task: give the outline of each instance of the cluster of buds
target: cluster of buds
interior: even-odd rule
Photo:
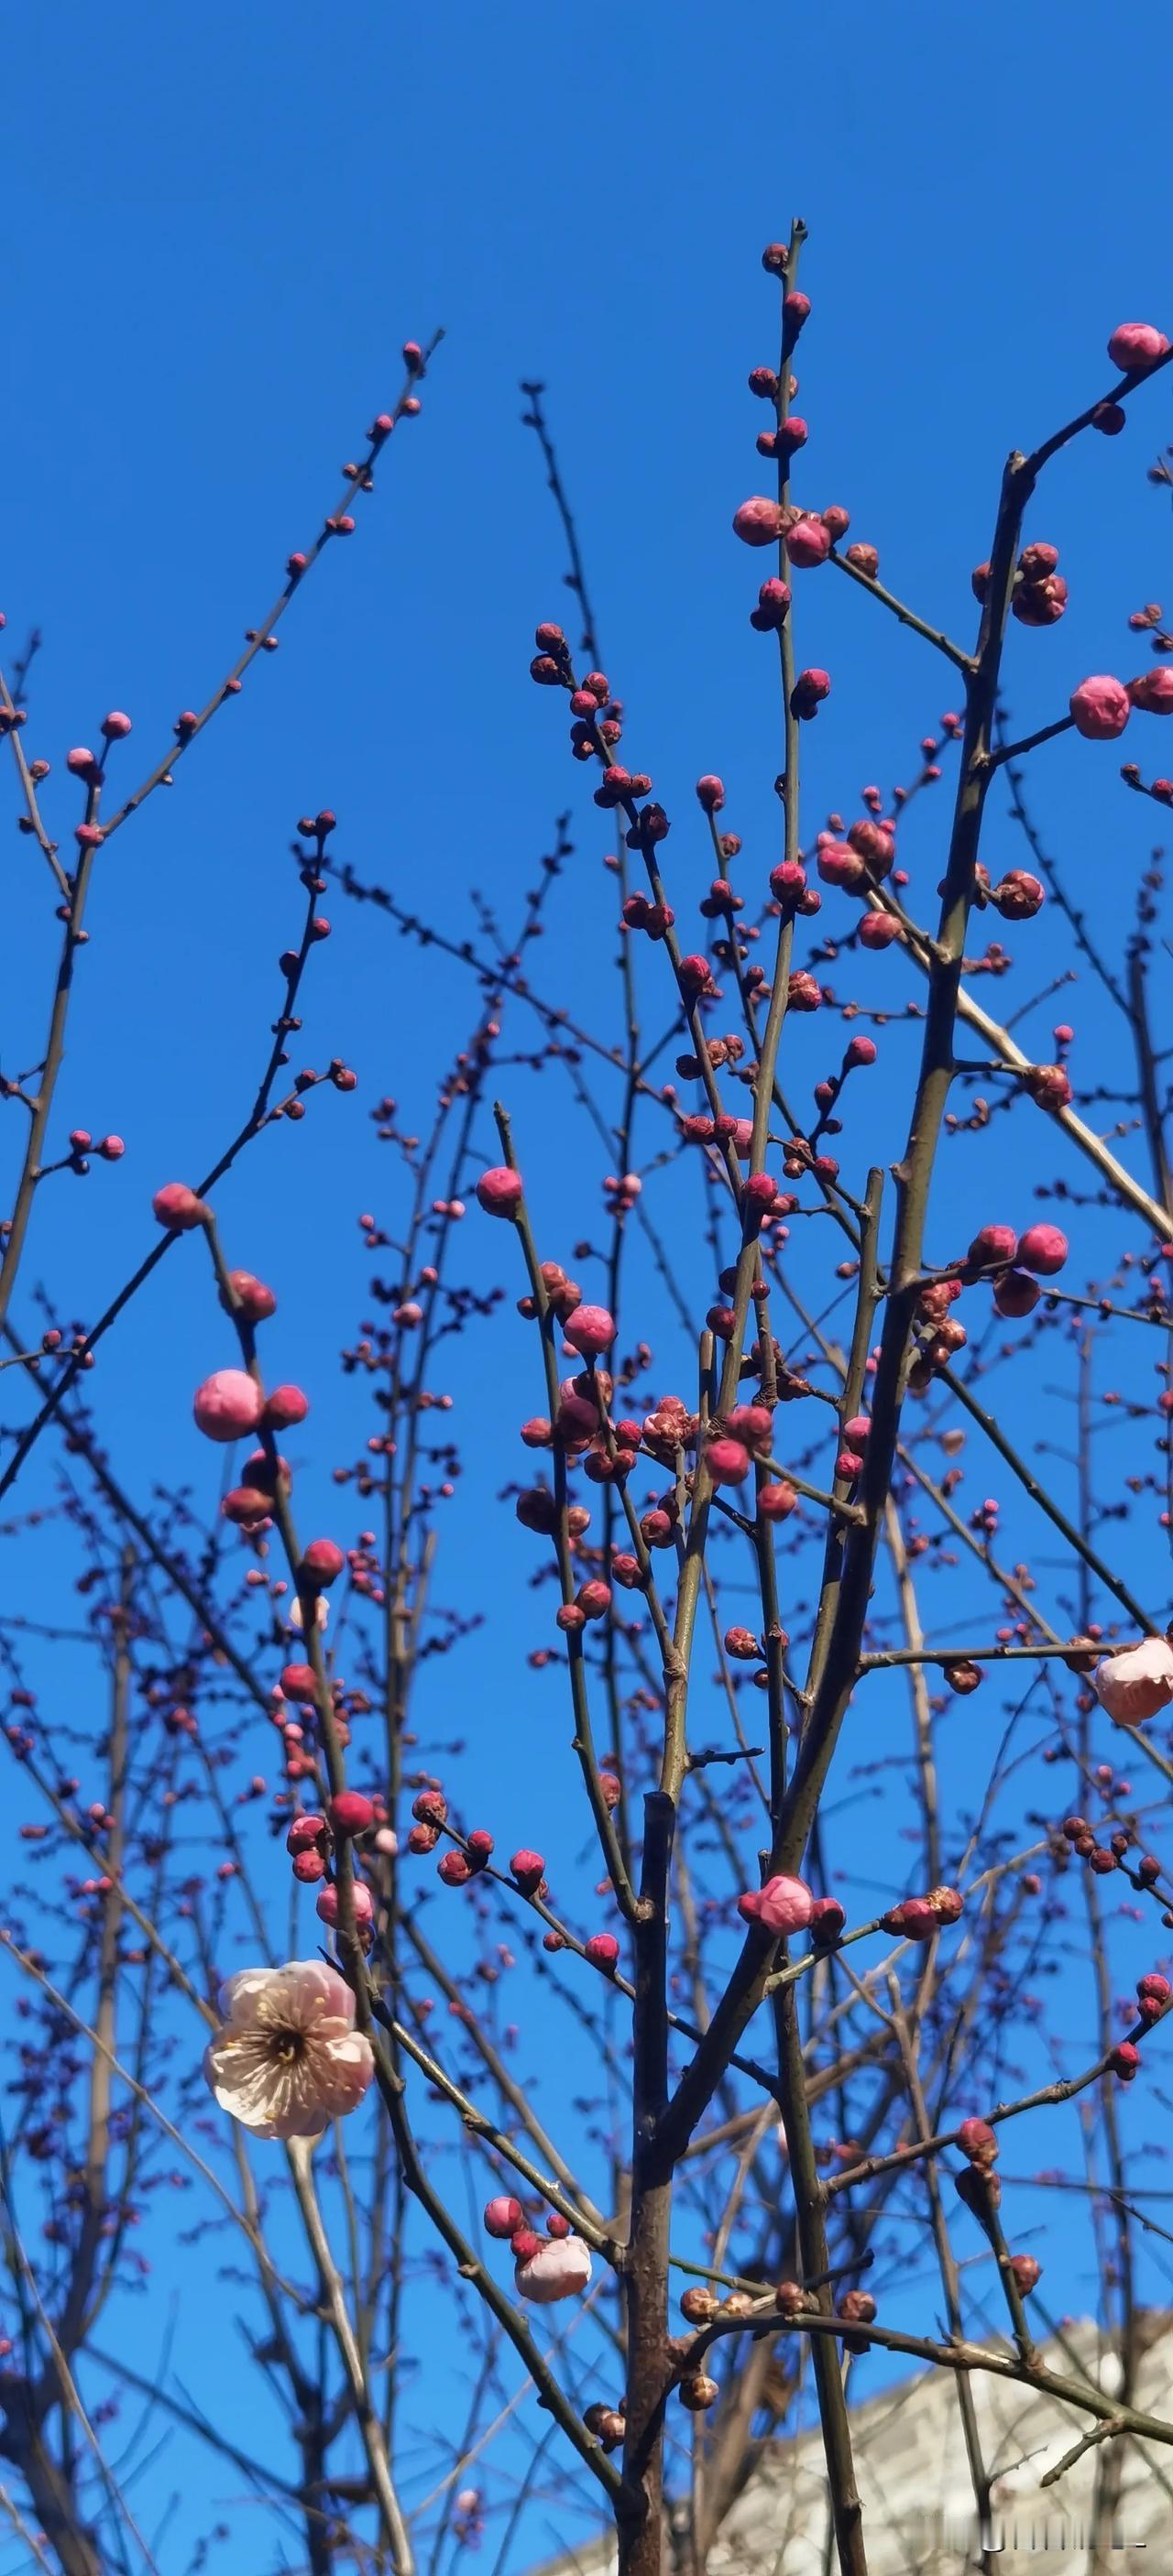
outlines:
[[[909,1941],[928,1941],[942,1928],[956,1924],[964,1909],[964,1900],[961,1891],[942,1884],[922,1896],[910,1896],[900,1901],[879,1918],[882,1928]]]
[[[1033,1311],[1043,1293],[1038,1281],[1056,1275],[1065,1265],[1069,1255],[1068,1239],[1057,1226],[1039,1221],[1020,1234],[1008,1226],[994,1224],[981,1227],[973,1239],[961,1268],[966,1279],[978,1276],[992,1280],[994,1310],[1004,1317],[1021,1318]]]
[[[292,1858],[293,1876],[300,1884],[316,1884],[325,1879],[329,1861],[337,1845],[363,1836],[386,1822],[386,1802],[349,1788],[331,1797],[326,1814],[306,1812],[293,1817],[286,1833],[286,1848]]]
[[[988,872],[979,861],[974,868],[974,909],[994,908],[1006,921],[1017,922],[1033,918],[1040,910],[1045,900],[1045,890],[1040,880],[1023,868],[1012,868],[995,884],[991,884]]]
[[[104,1161],[113,1162],[121,1159],[125,1151],[124,1139],[115,1134],[109,1134],[95,1141],[89,1130],[79,1128],[70,1132],[68,1166],[77,1176],[85,1176],[89,1169],[88,1155],[92,1152]]]
[[[622,2447],[626,2433],[625,2401],[621,2398],[615,2406],[599,2401],[588,2404],[583,2413],[584,2426],[597,2440],[604,2453],[609,2453]]]
[[[1000,2151],[996,2132],[988,2122],[978,2117],[967,2117],[960,2125],[957,2142],[968,2160],[966,2169],[955,2178],[958,2195],[975,2216],[981,2219],[997,2211],[1001,2200],[1001,2181],[993,2169]]]
[[[535,2304],[550,2304],[587,2288],[592,2270],[590,2250],[582,2239],[574,2235],[570,2221],[558,2211],[551,2211],[546,2219],[546,2242],[528,2225],[521,2203],[512,2196],[500,2195],[487,2202],[482,2218],[487,2234],[509,2244],[515,2260],[515,2284],[522,2295]]]
[[[465,1837],[461,1848],[455,1845],[444,1853],[437,1865],[437,1875],[446,1886],[460,1887],[466,1885],[486,1867],[494,1851],[494,1839],[484,1828],[472,1828]],[[417,1804],[412,1815],[419,1813]]]
[[[1061,1828],[1062,1841],[1086,1863],[1095,1876],[1105,1876],[1114,1872],[1126,1856],[1132,1840],[1130,1833],[1122,1827],[1113,1833],[1107,1845],[1102,1845],[1088,1820],[1080,1814],[1065,1818]]]
[[[892,873],[896,855],[895,828],[893,821],[869,815],[852,822],[844,836],[827,827],[816,836],[816,866],[823,883],[848,891],[865,895]]]
[[[1065,612],[1068,594],[1067,583],[1057,570],[1059,559],[1058,549],[1048,543],[1031,543],[1024,549],[1018,560],[1011,604],[1012,613],[1019,622],[1031,627],[1043,627],[1056,623]],[[984,605],[988,592],[991,567],[987,561],[976,567],[971,578],[975,597]]]

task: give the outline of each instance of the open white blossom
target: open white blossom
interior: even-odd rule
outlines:
[[[581,2238],[571,2236],[542,2242],[535,2254],[519,2259],[515,2265],[515,2285],[523,2297],[536,2304],[549,2304],[584,2290],[591,2280],[592,2264],[590,2249]]]
[[[241,1971],[222,1986],[218,2000],[224,2022],[207,2047],[204,2062],[205,2077],[220,2106],[260,2137],[286,2140],[319,2138],[331,2120],[353,2110],[366,2094],[373,2072],[373,2056],[367,2037],[354,2029],[355,1998],[343,1979],[323,1961],[309,1960]]]
[[[1173,1648],[1166,1637],[1148,1637],[1136,1646],[1102,1659],[1093,1674],[1093,1689],[1110,1718],[1135,1726],[1160,1713],[1173,1698]]]

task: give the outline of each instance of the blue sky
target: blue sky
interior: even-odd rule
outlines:
[[[63,0],[9,37],[4,140],[8,328],[0,355],[6,643],[42,629],[28,745],[53,759],[54,828],[77,819],[60,765],[114,704],[135,720],[115,775],[130,786],[186,705],[202,703],[336,496],[339,465],[398,386],[400,340],[446,327],[420,421],[396,440],[351,545],[331,549],[268,659],[100,869],[61,1099],[61,1123],[125,1136],[124,1162],[46,1186],[28,1274],[89,1319],[150,1241],[150,1191],[211,1163],[251,1093],[300,899],[286,852],[297,815],[329,802],[339,814],[338,855],[463,937],[474,887],[513,925],[558,809],[571,803],[577,852],[535,967],[592,1024],[608,1022],[613,923],[599,826],[551,705],[526,677],[534,619],[562,613],[563,550],[516,385],[539,375],[582,532],[608,669],[630,712],[629,739],[702,871],[691,781],[717,767],[746,846],[776,856],[774,656],[745,626],[757,574],[730,534],[731,511],[761,480],[745,371],[773,354],[774,304],[759,249],[801,212],[812,232],[803,277],[815,305],[798,363],[819,504],[842,499],[898,591],[967,642],[974,629],[968,570],[987,550],[1001,462],[1106,386],[1105,337],[1121,318],[1169,320],[1160,69],[1143,19],[1073,8],[1059,49],[1046,12],[830,7],[785,28],[775,13],[652,4],[616,23],[530,7],[327,11],[304,1],[182,18],[131,2],[114,18]],[[333,938],[312,961],[304,1060],[346,1055],[361,1087],[259,1145],[219,1200],[231,1256],[274,1277],[276,1371],[311,1382],[322,1439],[306,1452],[306,1489],[326,1515],[329,1465],[366,1433],[357,1390],[333,1365],[367,1299],[357,1211],[393,1198],[367,1111],[389,1089],[416,1125],[473,1011],[473,990],[332,895]],[[1168,510],[1142,469],[1170,432],[1166,376],[1116,442],[1086,441],[1056,466],[1026,533],[1059,542],[1073,604],[1054,633],[1014,635],[1006,688],[1021,732],[1059,712],[1084,672],[1134,665],[1123,619],[1167,580]],[[956,699],[943,664],[836,582],[802,586],[803,660],[830,667],[836,687],[808,740],[809,824],[914,770],[918,739]],[[191,1383],[225,1357],[202,1271],[183,1247],[102,1358],[93,1398],[134,1491],[165,1470],[215,1484],[187,1429]],[[528,1346],[500,1330],[482,1386],[464,1382],[466,1478],[451,1513],[462,1604],[507,1592],[524,1561],[490,1499],[515,1464],[511,1425],[537,1401]],[[1153,834],[1118,786],[1113,750],[1066,743],[1039,753],[1036,795],[1047,835],[1113,937]],[[502,1725],[521,1727],[532,1819],[559,1832],[540,1695],[520,1670],[533,1619],[523,1595],[499,1622],[496,1673],[468,1657],[459,1678],[475,1795],[496,1790]],[[511,1102],[551,1243],[597,1226],[602,1159],[550,1082],[517,1075]],[[9,940],[3,1064],[35,1061],[53,928],[25,843],[10,860]],[[941,1254],[970,1217],[975,1173],[1013,1222],[1023,1211],[1040,1140],[1018,1116],[942,1177]],[[879,1076],[847,1132],[857,1163],[899,1151],[902,1092]],[[923,799],[901,851],[919,902],[932,901],[947,807]],[[1039,1056],[1053,1015],[1075,1021],[1077,1079],[1105,1025],[1084,983],[1029,1022]],[[1017,1004],[1069,962],[1047,914],[1013,984]],[[31,1600],[51,1605],[56,1575],[49,1540],[26,1551]],[[1024,859],[1009,822],[990,836],[1001,865]],[[911,1063],[912,1036],[892,1033],[883,1068]],[[1054,1437],[1055,1410],[1040,1398],[1035,1434]],[[1146,1523],[1148,1580],[1165,1579]]]

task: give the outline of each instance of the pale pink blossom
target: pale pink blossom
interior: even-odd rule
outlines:
[[[1166,1637],[1148,1637],[1136,1646],[1101,1660],[1093,1676],[1093,1687],[1102,1706],[1114,1721],[1135,1725],[1160,1713],[1173,1698],[1173,1646]]]
[[[354,2028],[355,1999],[345,1981],[323,1961],[307,1960],[240,1971],[221,1988],[218,2000],[223,2022],[206,2050],[203,2071],[219,2105],[258,2136],[286,2140],[319,2138],[331,2120],[353,2110],[364,2097],[374,2070],[369,2040]]]
[[[522,2296],[536,2304],[549,2304],[585,2290],[591,2280],[592,2268],[590,2249],[581,2238],[571,2236],[542,2242],[534,2254],[519,2259],[515,2265],[515,2285]]]
[[[329,1599],[324,1594],[316,1597],[314,1625],[319,1632],[324,1631],[328,1622],[330,1607]],[[300,1632],[304,1627],[304,1618],[301,1599],[297,1597],[292,1604],[289,1613],[289,1626]]]

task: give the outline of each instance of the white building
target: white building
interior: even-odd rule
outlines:
[[[1173,2446],[1123,2442],[1119,2512],[1093,2552],[1092,2504],[1099,2451],[1087,2452],[1055,2485],[1040,2482],[1091,2427],[1092,2418],[1018,2383],[975,2370],[969,2379],[993,2494],[988,2563],[1003,2576],[1026,2576],[1044,2556],[1047,2576],[1138,2570],[1150,2576],[1173,2576]],[[967,2576],[983,2564],[952,2373],[930,2368],[851,2409],[856,2470],[863,2508],[869,2576]],[[821,2440],[817,2429],[771,2444],[709,2555],[707,2576],[835,2576]],[[1144,2348],[1133,2401],[1137,2408],[1173,2423],[1173,2312],[1146,2311],[1138,2324]],[[1109,2395],[1119,2387],[1120,2363],[1111,2351],[1100,2356],[1095,2329],[1082,2323],[1042,2350],[1043,2361],[1070,2375],[1074,2357]],[[534,2576],[615,2576],[615,2543],[610,2539],[579,2545],[571,2555],[547,2562]]]

